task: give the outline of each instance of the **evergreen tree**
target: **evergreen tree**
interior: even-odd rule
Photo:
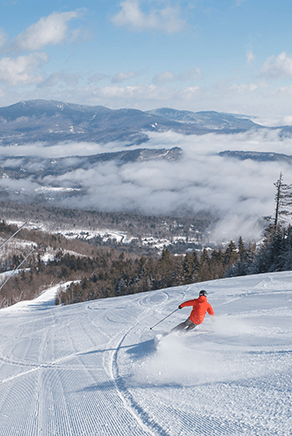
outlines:
[[[188,252],[187,252],[184,258],[183,265],[183,282],[184,284],[188,284],[192,283],[193,277],[193,273],[194,259],[192,255]]]
[[[224,258],[224,262],[226,266],[229,266],[235,264],[238,259],[238,255],[235,243],[232,241],[230,241],[225,251]]]
[[[206,281],[210,279],[210,267],[209,269],[210,263],[210,259],[208,253],[208,251],[204,248],[200,257],[200,260],[197,271],[197,278],[199,282],[204,281]]]
[[[210,262],[209,267],[210,269],[211,279],[217,279],[222,278],[225,274],[226,267],[224,265],[224,256],[221,250],[219,248],[218,252],[217,250],[213,250],[211,254]]]
[[[238,249],[239,259],[242,263],[245,260],[246,252],[245,246],[243,242],[242,238],[240,235],[238,242]]]
[[[197,274],[199,267],[200,262],[198,256],[197,252],[194,250],[192,254],[193,260],[192,277],[192,282],[194,282],[198,281],[197,278]]]
[[[282,270],[283,263],[281,260],[281,255],[284,249],[284,238],[285,230],[278,224],[276,228],[271,225],[265,230],[265,237],[263,245],[255,256],[253,264],[250,266],[249,271],[250,274],[278,271]]]

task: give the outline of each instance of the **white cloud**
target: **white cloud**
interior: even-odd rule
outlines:
[[[178,81],[183,82],[197,80],[201,78],[200,68],[194,68],[196,69],[185,70],[187,71],[177,74],[176,74],[172,71],[167,71],[160,74],[155,75],[153,79],[153,83],[157,85],[169,82],[176,82]]]
[[[175,107],[179,109],[200,110],[208,110],[213,107],[213,98],[207,102],[203,99],[206,95],[199,86],[188,86],[184,88],[176,87],[168,87],[158,86],[154,84],[148,86],[140,84],[123,86],[118,84],[114,84],[106,86],[99,86],[92,79],[87,85],[74,87],[74,92],[67,88],[59,89],[51,89],[39,87],[34,94],[34,98],[39,98],[55,100],[68,101],[79,104],[97,105],[101,105],[117,109],[122,107],[135,108],[143,110],[148,110],[160,107]],[[31,93],[23,93],[18,95],[12,100],[10,95],[5,95],[6,102],[9,98],[12,103],[21,100],[32,99]],[[221,110],[220,105],[218,100],[218,109]],[[97,77],[97,79],[103,79],[103,77]],[[0,95],[0,104],[1,102],[1,93]]]
[[[40,141],[31,144],[27,144],[20,147],[17,145],[12,145],[8,147],[4,146],[0,146],[0,156],[30,156],[46,158],[54,158],[78,156],[81,155],[86,156],[113,151],[119,151],[122,143],[111,143],[101,144],[85,142],[61,142],[55,145],[48,147],[48,144]]]
[[[275,57],[271,57],[266,60],[262,67],[260,71],[260,75],[275,79],[284,78],[292,78],[292,57],[287,55],[284,51],[279,56]]]
[[[172,82],[176,81],[176,74],[171,71],[167,71],[160,74],[156,74],[153,79],[153,83],[158,84],[169,82]]]
[[[283,118],[283,124],[286,125],[292,125],[292,115],[288,115],[284,117]]]
[[[71,87],[77,87],[79,82],[80,76],[77,74],[73,74],[65,70],[63,70],[58,72],[50,74],[41,84],[40,86],[45,87],[52,87],[60,85],[61,83],[66,86]]]
[[[248,92],[250,92],[252,93],[260,89],[263,89],[268,87],[267,83],[265,82],[259,82],[259,83],[239,84],[235,84],[230,86],[229,89],[232,91],[234,91],[239,94],[244,94]]]
[[[127,80],[137,76],[138,74],[138,73],[134,71],[129,71],[131,72],[121,72],[113,76],[112,80],[112,83],[120,83]]]
[[[20,84],[35,84],[40,82],[43,80],[43,76],[40,74],[37,75],[35,74],[38,67],[47,62],[49,57],[47,53],[43,52],[35,52],[37,53],[32,53],[26,56],[20,56],[16,58],[5,57],[0,60],[0,82],[5,82],[13,86]]]
[[[184,72],[179,74],[178,77],[180,81],[190,81],[199,79],[203,78],[201,76],[201,72],[199,67],[192,69],[184,71]]]
[[[138,0],[125,0],[121,5],[122,10],[111,19],[113,23],[118,26],[127,26],[133,31],[139,31],[155,29],[160,30],[169,34],[179,32],[184,29],[187,21],[180,18],[180,10],[176,7],[168,6],[163,9],[153,9],[147,14],[142,11]]]
[[[164,106],[173,107],[178,103],[183,105],[182,110],[187,102],[192,100],[192,109],[193,107],[193,98],[198,95],[200,88],[199,86],[193,86],[182,89],[167,88],[157,86],[153,84],[149,86],[138,85],[118,86],[90,87],[79,89],[83,99],[85,94],[88,95],[88,104],[94,105],[98,105],[100,104],[114,108],[127,107],[134,107],[140,109],[144,106],[144,110]]]
[[[108,98],[126,98],[134,96],[134,95],[138,95],[141,91],[143,92],[141,87],[139,86],[128,86],[124,87],[114,86],[106,86],[104,87],[98,88],[96,91],[96,95],[99,95]]]
[[[2,30],[4,29],[0,29],[0,48],[4,46],[8,38],[8,36],[6,32],[4,31]]]
[[[251,50],[246,53],[247,63],[250,63],[255,60],[255,56]]]
[[[42,17],[37,23],[31,25],[23,32],[18,35],[13,42],[13,48],[17,50],[30,51],[38,50],[48,45],[56,45],[66,38],[68,22],[73,19],[77,18],[81,15],[77,12],[71,11],[73,12],[64,12],[60,13],[54,12],[50,15],[46,17]]]

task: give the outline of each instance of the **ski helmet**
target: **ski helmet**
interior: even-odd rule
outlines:
[[[207,292],[205,290],[201,290],[199,293],[199,296],[207,296]]]

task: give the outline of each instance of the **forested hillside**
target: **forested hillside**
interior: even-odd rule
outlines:
[[[55,304],[68,304],[97,299],[131,294],[228,277],[278,271],[292,270],[292,228],[279,223],[267,225],[262,243],[257,247],[255,243],[245,243],[241,237],[236,242],[230,241],[228,245],[222,246],[215,249],[205,248],[194,250],[185,250],[178,254],[173,254],[170,247],[164,246],[162,251],[154,250],[141,254],[139,245],[126,248],[125,244],[116,245],[117,249],[103,244],[97,239],[89,242],[39,230],[29,230],[24,226],[10,242],[1,246],[0,271],[1,275],[0,286],[0,307],[9,306],[19,301],[36,298],[46,287],[73,281],[66,292],[60,287]],[[3,219],[0,223],[0,244],[20,229],[15,225],[9,225]],[[106,219],[111,219],[109,215],[105,215]],[[68,212],[74,215],[76,211]]]
[[[125,295],[154,290],[220,278],[224,277],[227,269],[237,261],[238,256],[235,244],[231,241],[226,250],[213,250],[210,255],[205,248],[199,255],[195,250],[191,253],[187,252],[184,256],[174,256],[166,247],[158,258],[142,256],[136,259],[126,257],[122,252],[118,259],[114,259],[110,253],[107,259],[103,258],[103,263],[94,260],[88,263],[84,263],[81,282],[72,284],[67,292],[61,291],[57,299],[57,303],[75,303],[92,299]],[[67,261],[67,273],[74,268],[74,260],[69,258],[63,258],[62,262]]]
[[[4,273],[10,271],[10,279],[5,283],[7,274],[2,276],[0,307],[5,307],[22,300],[34,298],[42,292],[46,287],[71,280],[74,282],[66,293],[61,292],[57,299],[57,303],[71,303],[100,298],[125,295],[168,287],[224,277],[226,270],[238,260],[237,246],[231,241],[225,250],[207,250],[188,252],[183,255],[173,255],[168,248],[164,248],[161,253],[154,256],[146,256],[105,247],[95,246],[77,239],[73,240],[36,230],[28,230],[23,228],[11,242],[3,247],[0,265],[0,272]],[[0,226],[0,235],[2,242],[13,234],[18,228],[14,225],[8,225],[3,220]],[[22,267],[18,270],[25,258],[26,260]]]
[[[216,216],[206,212],[177,214],[176,216],[166,216],[148,215],[126,212],[102,212],[90,210],[84,210],[53,207],[47,207],[37,204],[20,204],[8,202],[0,202],[1,218],[8,222],[10,221],[19,222],[28,221],[28,228],[35,228],[59,235],[67,235],[72,238],[74,236],[85,241],[90,241],[94,245],[103,246],[113,248],[118,248],[139,254],[150,254],[150,252],[157,252],[156,246],[167,243],[170,250],[175,253],[183,253],[188,249],[199,249],[208,241],[208,229],[217,222]]]

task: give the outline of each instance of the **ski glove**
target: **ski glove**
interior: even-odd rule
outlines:
[[[179,304],[178,309],[182,309],[181,304],[180,306]]]

